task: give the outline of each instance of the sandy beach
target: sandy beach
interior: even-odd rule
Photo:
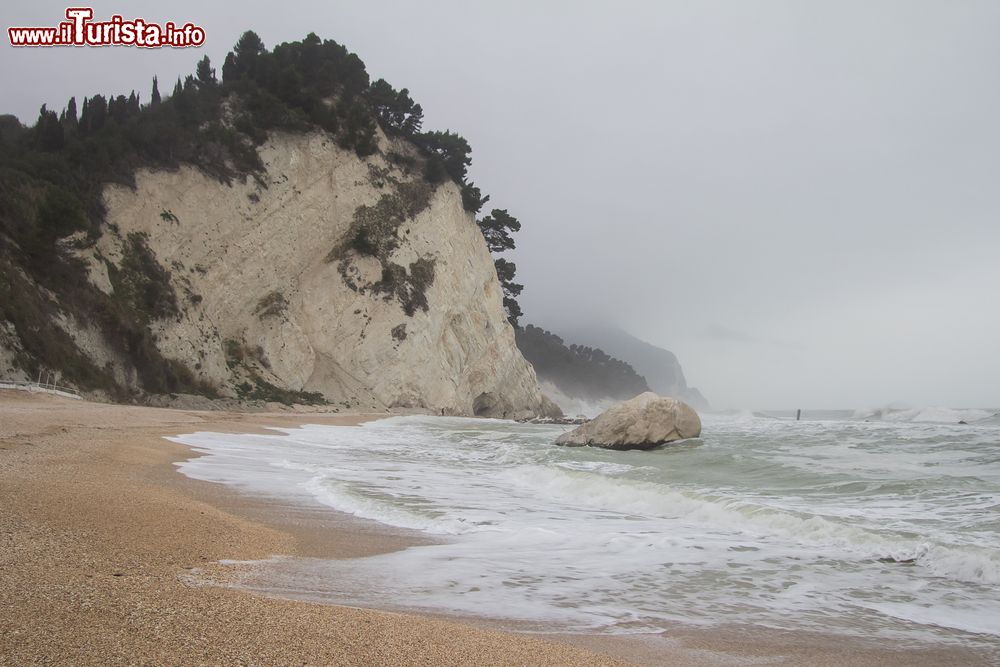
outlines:
[[[799,635],[784,636],[737,629],[727,633],[679,632],[666,639],[631,640],[573,637],[546,639],[492,630],[475,624],[418,616],[271,598],[236,588],[200,584],[206,580],[227,581],[234,573],[218,561],[264,559],[276,554],[332,558],[365,555],[401,548],[413,540],[333,513],[329,521],[178,474],[172,463],[191,456],[189,448],[166,441],[163,436],[196,431],[252,432],[266,426],[293,426],[306,423],[347,425],[378,417],[371,415],[206,412],[106,405],[4,390],[0,394],[0,609],[0,665],[54,664],[457,665],[790,664],[803,665],[976,664],[977,657],[960,649],[906,650]]]
[[[219,486],[190,481],[173,470],[172,462],[189,455],[189,449],[163,440],[162,435],[199,430],[252,431],[255,425],[294,425],[304,423],[355,423],[364,418],[194,412],[95,404],[7,391],[0,393],[0,609],[0,663],[7,665],[51,664],[460,665],[613,665],[625,663],[561,644],[420,617],[272,599],[229,588],[189,585],[187,576],[196,568],[209,577],[220,559],[253,560],[276,554],[355,554],[394,547],[375,535],[354,530],[350,536],[283,529],[233,513],[234,494]]]

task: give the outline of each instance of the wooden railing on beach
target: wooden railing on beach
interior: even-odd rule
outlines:
[[[50,383],[23,381],[14,381],[0,380],[0,389],[10,389],[24,391],[28,391],[34,393],[47,393],[80,400],[82,397],[79,391],[73,388]]]

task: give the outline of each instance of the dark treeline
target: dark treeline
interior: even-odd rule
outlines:
[[[301,41],[281,44],[268,51],[257,34],[248,31],[238,41],[218,72],[207,56],[198,63],[194,73],[176,81],[169,95],[160,92],[162,83],[153,78],[147,102],[136,92],[71,99],[59,113],[42,105],[36,125],[25,128],[14,116],[0,116],[0,321],[12,322],[20,340],[19,365],[30,374],[44,368],[60,369],[67,380],[85,389],[103,389],[123,398],[122,391],[109,369],[95,367],[51,321],[61,312],[92,323],[135,365],[138,384],[148,392],[211,391],[197,384],[185,369],[159,355],[147,327],[135,318],[135,310],[91,286],[65,240],[70,234],[77,248],[92,244],[102,233],[104,218],[102,192],[107,183],[131,184],[139,167],[170,168],[189,163],[224,182],[255,176],[263,169],[256,149],[272,131],[311,131],[318,128],[329,133],[341,147],[364,157],[379,151],[376,128],[414,143],[423,154],[423,179],[434,184],[452,180],[460,186],[465,210],[477,214],[488,199],[467,177],[471,148],[465,138],[449,131],[422,131],[423,111],[405,89],[397,90],[381,78],[372,83],[361,59],[339,43],[311,34]],[[521,288],[508,279],[504,291],[514,297]],[[513,264],[503,274],[513,277]]]
[[[517,344],[523,355],[534,367],[540,379],[552,382],[568,395],[581,398],[594,399],[609,397],[620,399],[628,399],[649,390],[646,380],[627,363],[611,357],[599,349],[573,344],[567,346],[560,336],[529,324],[516,332]]]

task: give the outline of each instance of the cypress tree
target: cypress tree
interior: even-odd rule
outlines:
[[[78,131],[82,134],[89,132],[91,123],[88,98],[84,97],[79,121],[78,124]]]
[[[67,105],[65,112],[65,122],[68,127],[73,130],[77,130],[78,122],[77,107],[75,97],[71,97]]]
[[[158,84],[157,77],[155,76],[153,77],[152,88],[150,106],[155,107],[159,105],[161,101],[161,97],[158,88]]]

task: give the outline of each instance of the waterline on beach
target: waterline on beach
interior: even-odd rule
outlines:
[[[558,448],[549,444],[564,428],[495,421],[420,417],[393,418],[354,428],[309,426],[272,435],[194,434],[177,438],[204,455],[179,465],[190,477],[231,484],[255,493],[325,505],[342,512],[435,537],[438,543],[372,557],[336,561],[310,560],[274,568],[270,589],[292,596],[360,605],[501,618],[571,631],[621,633],[656,631],[674,623],[702,625],[753,623],[773,627],[936,642],[993,643],[1000,637],[1000,606],[994,593],[1000,580],[1000,425],[989,419],[966,425],[900,420],[870,421],[847,413],[834,419],[797,422],[754,415],[706,415],[704,437],[648,453]]]

